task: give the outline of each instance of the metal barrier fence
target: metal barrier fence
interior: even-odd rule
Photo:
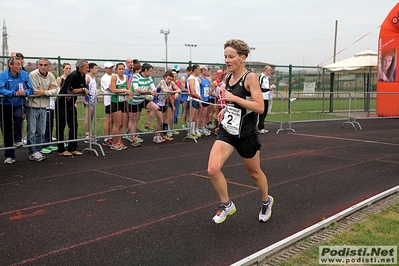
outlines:
[[[72,99],[70,94],[63,95],[58,93],[57,97],[46,97],[51,103],[45,102],[44,106],[42,101],[37,101],[34,108],[30,106],[29,101],[34,101],[41,96],[30,96],[26,97],[27,103],[23,105],[14,105],[11,97],[0,96],[0,125],[2,137],[0,141],[3,144],[0,150],[11,150],[23,146],[29,149],[35,147],[52,147],[52,151],[56,151],[61,147],[63,148],[70,143],[88,140],[84,135],[73,134],[71,138],[65,139],[59,136],[69,135],[71,128],[79,128],[78,121],[82,121],[82,114],[85,112],[82,106],[77,104],[75,108],[67,109],[66,101]],[[62,133],[57,131],[58,120],[59,122],[61,113],[72,118],[76,116],[76,120],[71,120],[67,128],[66,126]],[[91,145],[84,150],[90,150],[98,155]],[[6,153],[6,157],[10,156],[15,157],[14,152]],[[29,153],[34,153],[34,151],[29,151]],[[64,104],[60,103],[65,100]],[[55,132],[56,138],[53,137]],[[84,97],[77,95],[76,97]],[[59,108],[56,110],[56,105]],[[90,126],[89,131],[92,131]],[[32,134],[27,133],[32,132]]]
[[[290,105],[288,127],[285,131],[295,131],[292,127],[292,123],[296,122],[311,121],[341,120],[346,120],[350,123],[352,95],[347,92],[329,92],[311,93],[295,92],[290,95],[289,101]],[[328,111],[330,110],[335,110],[332,112]]]
[[[276,133],[277,135],[280,131],[284,131],[283,125],[284,121],[283,119],[284,109],[284,102],[286,98],[281,92],[275,92],[273,93],[273,97],[270,101],[269,99],[268,113],[266,117],[267,121],[272,121],[278,123],[279,123],[279,128]],[[278,115],[276,116],[274,111],[273,113],[273,107],[279,111],[275,113]],[[269,119],[274,119],[275,120],[271,120]]]
[[[359,119],[384,118],[399,118],[399,92],[359,92],[354,95],[354,112],[353,119],[352,123],[362,129],[361,125],[358,121]],[[377,100],[377,95],[379,99]]]
[[[283,93],[275,92],[273,98],[269,103],[269,111],[265,122],[271,122],[280,123],[276,134],[282,131],[295,131],[292,127],[292,123],[307,121],[321,121],[344,120],[341,128],[345,126],[362,129],[359,120],[373,118],[399,118],[399,92],[358,92],[353,95],[346,92],[335,92],[307,93],[293,92],[288,99]],[[98,156],[98,149],[104,157],[105,154],[102,143],[99,143],[99,139],[118,137],[128,138],[134,135],[138,137],[151,134],[151,135],[166,133],[172,131],[187,132],[189,127],[184,127],[185,123],[193,120],[191,108],[184,110],[188,113],[185,122],[179,112],[177,125],[172,122],[172,128],[168,129],[163,128],[155,130],[157,118],[152,120],[150,131],[145,131],[144,126],[147,121],[146,111],[142,111],[138,123],[138,131],[126,133],[122,131],[111,133],[112,131],[104,132],[104,125],[108,124],[108,128],[112,128],[112,119],[107,118],[103,105],[105,94],[98,94],[95,98],[93,108],[87,108],[83,103],[83,95],[71,96],[78,97],[73,109],[60,110],[59,106],[66,107],[71,95],[69,94],[63,95],[59,94],[58,97],[53,97],[54,103],[58,106],[58,110],[44,107],[47,118],[46,137],[42,144],[24,144],[25,148],[40,146],[49,146],[56,145],[61,149],[70,143],[85,142],[89,145],[82,152],[93,152]],[[24,121],[17,117],[22,115],[22,106],[8,106],[4,104],[5,97],[0,95],[1,145],[0,150],[13,150],[20,146],[23,141],[22,135],[26,135],[25,128],[29,129],[29,125],[21,126]],[[73,118],[68,127],[56,129],[62,113],[66,113]],[[377,110],[377,95],[385,95],[379,103]],[[188,137],[183,138],[197,142],[196,138]],[[389,116],[382,116],[378,113],[394,114]],[[283,128],[284,122],[288,122],[288,128]],[[77,125],[78,130],[69,136]],[[85,121],[90,125],[84,129]],[[330,112],[332,104],[334,112]],[[87,121],[93,115],[93,120]],[[37,97],[29,96],[28,99]],[[161,123],[165,122],[162,117]],[[123,123],[122,127],[127,124]],[[109,94],[109,96],[117,94]]]
[[[29,129],[29,124],[23,125],[23,123],[29,119],[22,118],[30,108],[26,106],[13,106],[11,101],[10,107],[4,104],[6,97],[0,95],[0,119],[1,137],[0,144],[3,144],[0,150],[13,150],[22,146],[26,148],[42,146],[44,147],[57,145],[57,151],[64,151],[68,145],[77,145],[77,142],[85,142],[89,146],[84,148],[83,152],[89,151],[94,153],[98,156],[97,148],[104,157],[105,155],[102,143],[98,143],[100,139],[104,139],[116,137],[130,138],[134,136],[165,134],[172,132],[186,132],[190,128],[183,126],[188,122],[192,121],[192,115],[191,106],[180,113],[188,113],[184,116],[179,114],[177,124],[174,123],[174,113],[173,112],[168,128],[165,128],[167,122],[162,115],[158,117],[160,121],[156,118],[156,113],[152,120],[147,120],[147,115],[146,111],[139,111],[138,125],[137,132],[132,132],[126,133],[128,123],[122,120],[115,121],[116,118],[112,116],[113,110],[111,105],[108,112],[105,112],[104,97],[121,96],[121,94],[111,94],[99,94],[94,97],[92,107],[84,101],[84,95],[58,94],[57,97],[51,97],[53,101],[52,109],[47,106],[39,106],[35,109],[44,111],[47,123],[45,130],[45,135],[47,135],[47,140],[42,140],[40,135],[31,136],[34,138],[40,138],[28,141],[26,136]],[[125,131],[112,132],[113,126],[117,123],[121,123],[117,127]],[[150,129],[145,130],[145,122],[151,122]],[[196,138],[189,136],[183,139],[190,139],[197,142]],[[27,100],[37,98],[37,96],[28,96]],[[170,94],[159,93],[158,96]],[[42,129],[32,129],[36,132]],[[183,110],[183,103],[179,109]],[[77,101],[73,104],[73,98]],[[145,106],[140,106],[145,110]],[[130,113],[132,120],[132,113]]]
[[[102,146],[98,143],[98,139],[105,139],[115,137],[121,137],[125,138],[138,137],[145,135],[153,134],[153,135],[171,132],[172,131],[174,132],[187,131],[187,128],[181,128],[182,122],[178,123],[179,128],[175,128],[175,122],[168,123],[170,129],[156,129],[158,123],[163,125],[167,122],[162,115],[161,121],[159,121],[155,113],[150,122],[150,129],[145,129],[145,123],[149,121],[148,118],[148,110],[146,116],[146,111],[140,111],[138,115],[139,116],[138,120],[133,123],[137,123],[137,130],[134,132],[125,133],[130,129],[125,127],[130,123],[132,123],[134,118],[132,116],[136,113],[128,112],[127,111],[127,115],[123,115],[121,128],[122,126],[125,130],[125,132],[120,132],[118,133],[112,132],[113,124],[113,120],[112,113],[113,111],[111,106],[109,115],[105,110],[106,108],[103,103],[104,101],[104,97],[109,97],[116,94],[98,94],[95,98],[94,113],[95,121],[100,122],[100,127],[104,129],[101,134],[98,126],[94,126],[90,135],[94,137],[88,139],[88,142],[100,147]],[[191,121],[191,113],[190,111],[186,120]],[[147,110],[143,104],[145,103],[142,103],[140,108]],[[158,93],[158,95],[167,95],[162,93]],[[125,119],[130,120],[127,123]],[[122,94],[118,94],[119,97]],[[187,110],[183,111],[186,112]]]

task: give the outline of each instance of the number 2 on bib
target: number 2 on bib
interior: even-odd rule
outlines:
[[[223,117],[222,124],[224,128],[229,134],[234,135],[239,135],[240,129],[241,114],[241,110],[237,108],[229,106],[226,106],[225,112]]]

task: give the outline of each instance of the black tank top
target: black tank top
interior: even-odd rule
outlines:
[[[65,81],[66,80],[62,77],[59,79],[61,80],[60,85],[60,87],[62,87]]]
[[[227,102],[224,117],[222,121],[222,125],[224,130],[230,135],[237,138],[241,138],[257,134],[257,126],[259,117],[258,113],[253,112],[233,102]],[[247,90],[246,90],[244,85],[246,76],[251,72],[247,71],[239,80],[237,83],[232,86],[228,85],[231,78],[231,73],[226,78],[226,90],[239,97],[248,100],[252,100],[251,93]]]

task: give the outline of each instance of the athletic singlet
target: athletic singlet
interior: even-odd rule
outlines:
[[[128,104],[135,105],[137,105],[143,102],[144,102],[144,96],[139,95],[135,94],[137,95],[134,94],[135,92],[134,83],[138,84],[137,83],[138,79],[142,76],[138,73],[137,73],[132,76],[130,81],[129,81],[131,85],[131,92],[133,93],[133,99],[128,99]]]
[[[188,96],[189,96],[189,92],[183,92],[183,90],[180,96],[181,101],[183,101],[187,100]],[[185,74],[181,77],[185,77],[186,82],[185,83],[185,88],[188,89],[188,78],[186,74]],[[180,85],[180,89],[182,89],[181,87]]]
[[[222,81],[217,88],[216,86],[215,92],[215,96],[216,94],[217,100],[218,108],[223,108],[226,104],[227,103],[223,100],[221,100],[222,93],[221,88],[224,83]]]
[[[159,106],[165,106],[167,100],[169,96],[169,94],[164,93],[161,88],[157,88],[158,96],[154,97],[154,102]],[[165,89],[169,91],[172,91],[172,84],[171,82],[168,86],[165,81],[166,80],[162,80],[159,82],[164,83]]]
[[[95,98],[96,94],[97,96],[97,91],[95,78],[90,76],[91,75],[86,75],[89,77],[90,81],[86,86],[89,91],[89,94],[85,96],[85,100],[88,102],[94,102]]]
[[[258,123],[258,114],[241,106],[234,102],[227,102],[224,115],[222,122],[223,129],[233,137],[241,138],[256,134],[257,132],[256,128]],[[238,81],[237,83],[232,86],[229,85],[231,74],[228,75],[226,79],[226,90],[230,92],[234,95],[247,100],[252,100],[251,93],[245,89],[245,79],[249,72],[248,70]]]
[[[151,76],[144,77],[140,74],[135,74],[133,77],[132,81],[132,85],[134,90],[139,89],[146,91],[156,91],[156,88],[154,84],[153,80]],[[133,100],[135,103],[132,104],[137,104],[137,102],[141,100],[142,103],[145,99],[146,100],[152,101],[154,96],[147,94],[144,95],[134,95]]]
[[[218,84],[220,83],[216,83],[215,89],[213,93],[215,94],[213,95],[210,94],[209,97],[210,100],[216,99],[216,96],[213,96],[218,94],[216,94],[216,90],[217,90],[219,85]],[[210,87],[211,85],[210,92],[212,89],[212,82],[210,82]]]
[[[127,88],[127,81],[128,79],[126,75],[124,75],[124,79],[122,81],[117,74],[113,74],[117,77],[116,85],[116,89],[122,90],[126,90]],[[111,102],[116,103],[120,102],[124,102],[126,99],[127,98],[123,95],[112,95],[111,98]]]
[[[60,80],[60,87],[59,85],[60,89],[63,85],[65,81],[65,78],[61,77]]]
[[[202,99],[204,102],[208,102],[209,101],[210,91],[211,88],[209,80],[206,78],[203,79],[201,76],[199,77],[201,82],[200,85],[200,91]]]
[[[187,83],[185,85],[187,90],[188,88],[188,76],[185,74],[182,76],[185,77],[186,81],[185,83]]]
[[[197,77],[190,75],[190,76],[187,80],[187,87],[189,91],[189,95],[188,99],[189,101],[192,97],[193,98],[191,94],[191,90],[189,86],[189,81],[190,79],[194,79],[195,83],[195,88],[196,94],[200,95],[200,85]]]

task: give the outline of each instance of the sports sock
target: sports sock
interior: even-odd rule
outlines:
[[[270,202],[269,198],[267,201],[262,201],[262,205],[268,206]]]
[[[222,206],[223,205],[226,207],[230,207],[232,202],[231,202],[230,198],[227,202],[222,202]]]

